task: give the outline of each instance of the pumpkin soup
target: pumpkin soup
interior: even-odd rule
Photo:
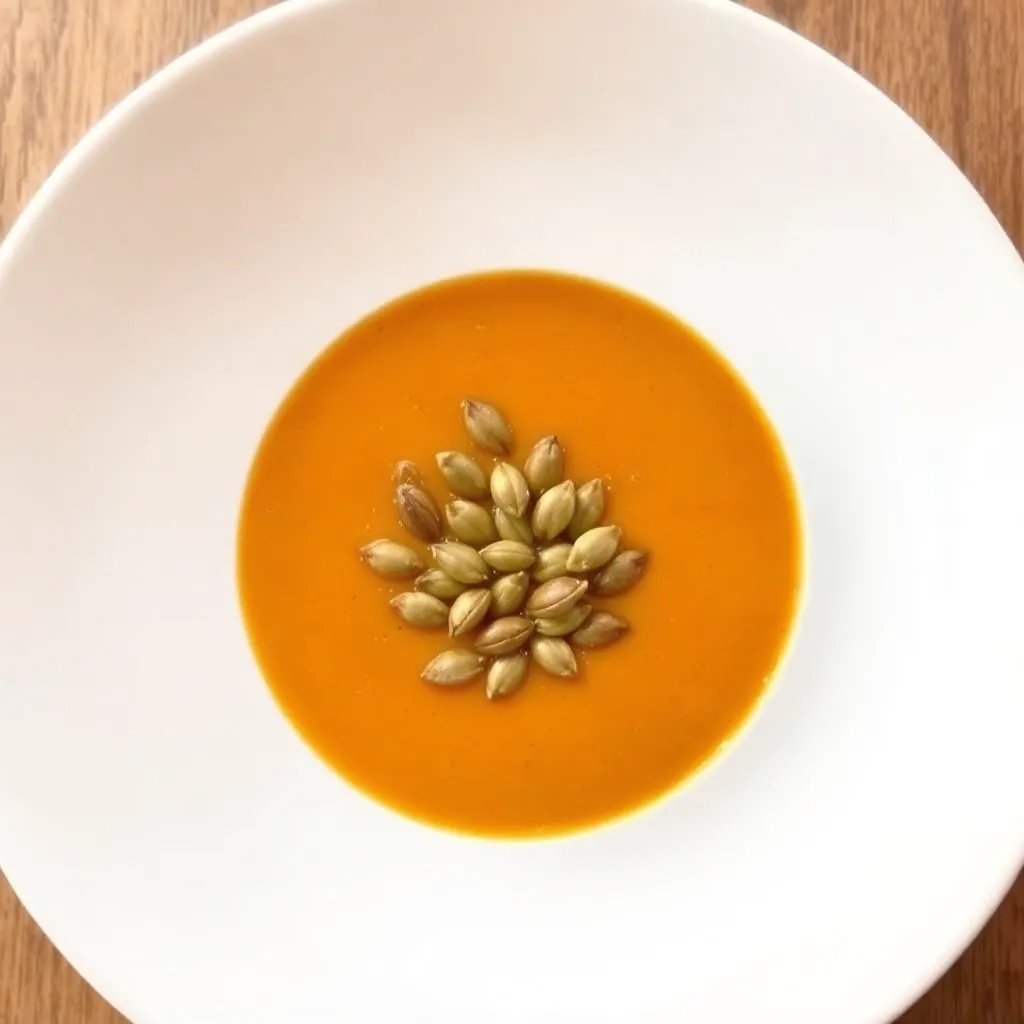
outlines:
[[[436,825],[491,836],[551,835],[602,822],[659,796],[702,764],[744,720],[768,683],[785,645],[797,603],[801,569],[799,520],[792,483],[774,434],[749,391],[721,358],[684,324],[639,298],[594,282],[550,272],[489,273],[446,281],[397,300],[358,323],[322,354],[285,399],[257,451],[242,507],[238,555],[241,601],[254,650],[277,701],[316,751],[350,781],[393,807]],[[483,578],[460,584],[458,558],[481,561]],[[531,517],[541,540],[517,533]],[[646,550],[619,549],[622,536]],[[496,617],[505,602],[516,619]]]

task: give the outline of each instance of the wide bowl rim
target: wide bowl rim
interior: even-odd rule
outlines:
[[[220,30],[166,64],[135,89],[109,108],[67,151],[15,219],[0,243],[0,283],[9,274],[40,221],[66,188],[108,142],[146,112],[148,106],[193,73],[264,34],[323,9],[374,0],[284,0]],[[972,189],[988,219],[988,228],[993,245],[1000,244],[1014,255],[1024,284],[1024,261],[996,217],[953,161],[915,121],[883,92],[822,47],[762,14],[729,0],[672,0],[677,3],[708,8],[720,17],[737,19],[750,33],[759,33],[767,46],[788,47],[793,59],[817,63],[824,73],[845,78],[845,89],[860,89],[871,95],[878,117],[899,117],[904,130],[915,133]],[[909,1008],[944,974],[974,940],[1011,889],[1024,863],[1024,820],[1015,851],[1008,852],[1005,872],[993,872],[969,922],[950,922],[944,956],[906,978],[899,1001],[878,999],[877,1020],[881,1024]],[[91,986],[130,1020],[145,1020],[147,1010],[126,998],[117,979],[96,962],[89,951],[66,939],[58,917],[40,906],[33,895],[24,896],[17,879],[6,876],[13,891],[50,941]],[[805,567],[801,577],[801,598],[779,668],[793,645],[805,595],[806,565],[809,553],[806,519],[801,519]],[[737,742],[776,688],[773,682],[729,743]],[[694,779],[723,759],[717,754],[695,773]]]

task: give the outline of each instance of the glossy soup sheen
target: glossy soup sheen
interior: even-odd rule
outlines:
[[[543,272],[502,272],[450,280],[401,298],[359,322],[323,353],[289,394],[261,442],[244,499],[239,537],[239,579],[245,615],[257,658],[280,705],[316,751],[356,786],[416,818],[460,831],[501,836],[554,834],[605,821],[663,794],[714,754],[748,715],[776,668],[794,615],[801,575],[799,522],[792,483],[772,430],[746,387],[715,352],[685,325],[645,301],[595,282]],[[520,463],[536,438],[555,432],[567,449],[567,472],[578,482],[602,475],[610,493],[606,518],[624,528],[625,544],[652,552],[647,574],[633,591],[605,603],[634,626],[625,641],[584,656],[579,679],[559,682],[534,667],[524,688],[506,701],[487,701],[481,678],[464,687],[434,688],[418,678],[423,666],[450,643],[444,631],[409,628],[389,609],[388,598],[409,586],[380,580],[359,559],[358,548],[384,536],[424,549],[398,526],[392,499],[391,468],[398,459],[414,459],[439,501],[446,496],[433,454],[444,449],[471,450],[457,410],[466,395],[494,402],[517,430],[513,460]]]

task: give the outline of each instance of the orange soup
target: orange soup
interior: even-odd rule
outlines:
[[[801,575],[800,526],[793,485],[776,438],[754,398],[730,367],[692,329],[643,300],[595,282],[546,272],[502,272],[448,280],[399,299],[354,326],[320,356],[284,400],[255,457],[241,513],[238,560],[241,600],[254,651],[276,699],[310,745],[347,780],[394,808],[435,825],[490,836],[551,835],[606,821],[662,795],[713,755],[747,717],[775,671],[794,617]],[[401,458],[415,461],[440,505],[448,496],[434,454],[450,448],[471,453],[489,468],[495,459],[471,447],[458,410],[465,397],[480,397],[500,408],[516,430],[512,461],[519,465],[537,438],[556,433],[567,453],[566,474],[578,483],[599,476],[607,486],[606,522],[622,526],[626,545],[651,553],[645,575],[631,591],[602,603],[631,623],[630,633],[615,645],[581,655],[579,676],[564,681],[532,668],[525,686],[506,700],[488,701],[480,678],[465,686],[435,687],[419,679],[425,664],[450,644],[444,630],[418,630],[401,621],[388,599],[412,585],[375,576],[358,556],[362,544],[388,537],[428,554],[397,523],[390,470]]]

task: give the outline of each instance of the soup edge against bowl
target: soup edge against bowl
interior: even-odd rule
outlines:
[[[351,790],[405,820],[455,836],[491,842],[527,842],[568,840],[596,831],[627,824],[642,815],[655,812],[708,777],[749,734],[780,684],[799,638],[808,587],[808,539],[807,518],[798,477],[781,433],[752,385],[723,350],[710,341],[707,336],[671,308],[621,286],[583,273],[537,266],[510,266],[471,270],[452,274],[408,289],[357,315],[320,349],[285,390],[259,436],[250,459],[238,505],[235,550],[236,592],[251,656],[278,709],[309,751]],[[262,662],[242,595],[241,572],[241,537],[243,516],[253,476],[264,442],[284,409],[331,351],[362,323],[394,306],[436,290],[478,279],[507,275],[548,277],[607,291],[677,326],[697,344],[742,393],[771,446],[778,473],[791,507],[794,540],[793,563],[794,583],[790,597],[786,627],[780,636],[777,656],[753,699],[720,742],[667,786],[604,818],[546,830],[505,833],[474,830],[436,819],[390,799],[349,776],[314,742],[287,708]]]

